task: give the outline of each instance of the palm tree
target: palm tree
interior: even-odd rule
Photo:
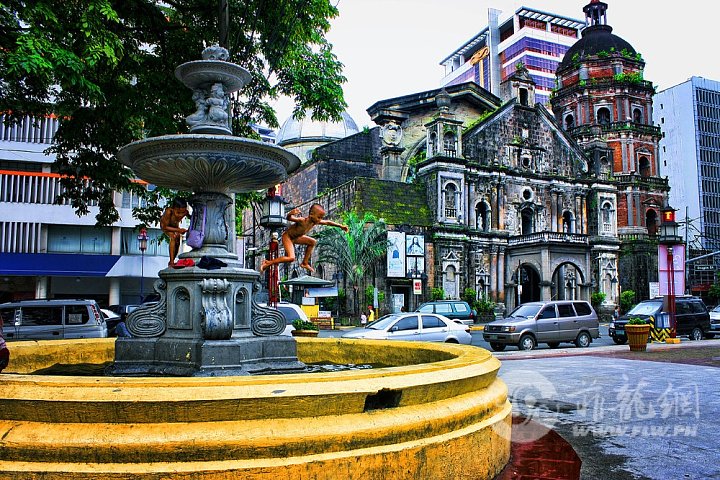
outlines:
[[[328,263],[336,265],[338,270],[344,273],[346,279],[352,286],[355,294],[354,307],[355,313],[359,313],[359,287],[366,274],[375,261],[386,253],[388,243],[387,239],[385,222],[371,213],[365,213],[362,218],[356,212],[345,212],[342,216],[343,222],[350,230],[346,233],[339,229],[324,228],[314,236],[318,239],[317,249],[319,262]]]

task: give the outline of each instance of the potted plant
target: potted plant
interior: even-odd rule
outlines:
[[[484,293],[474,304],[473,306],[477,313],[477,322],[482,323],[486,323],[495,320],[495,303],[489,299]]]
[[[293,327],[296,329],[292,331],[292,336],[317,337],[319,333],[319,329],[317,325],[310,321],[299,319],[297,319],[292,322]]]
[[[646,351],[649,334],[651,327],[647,320],[636,317],[632,317],[628,321],[625,327],[631,351]]]

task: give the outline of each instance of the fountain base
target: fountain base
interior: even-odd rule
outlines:
[[[156,338],[136,339],[118,338],[115,345],[116,356],[114,365],[109,369],[108,374],[116,376],[195,376],[199,377],[220,376],[234,376],[302,372],[305,368],[305,364],[297,359],[296,341],[290,337],[271,337],[234,338],[227,340],[177,339]]]

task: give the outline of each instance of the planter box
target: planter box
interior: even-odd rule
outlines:
[[[316,330],[294,330],[291,332],[293,336],[300,337],[317,337],[320,331]]]
[[[628,324],[624,327],[626,332],[631,351],[646,351],[650,329],[650,324],[640,325],[632,325]]]

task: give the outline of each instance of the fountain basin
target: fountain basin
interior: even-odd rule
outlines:
[[[136,175],[146,181],[156,185],[179,190],[198,192],[236,193],[258,190],[274,186],[287,178],[287,174],[293,171],[301,164],[295,155],[280,147],[260,141],[227,135],[188,134],[153,137],[131,143],[121,148],[116,157],[125,165],[131,168]]]
[[[364,363],[370,360],[393,367],[317,374],[195,378],[131,378],[24,375],[58,363],[103,363],[114,359],[114,339],[13,343],[13,361],[0,386],[0,470],[11,478],[226,479],[369,478],[416,479],[493,478],[509,459],[511,412],[504,383],[496,377],[500,362],[483,349],[460,345],[300,338],[297,342],[298,359],[304,362]]]

